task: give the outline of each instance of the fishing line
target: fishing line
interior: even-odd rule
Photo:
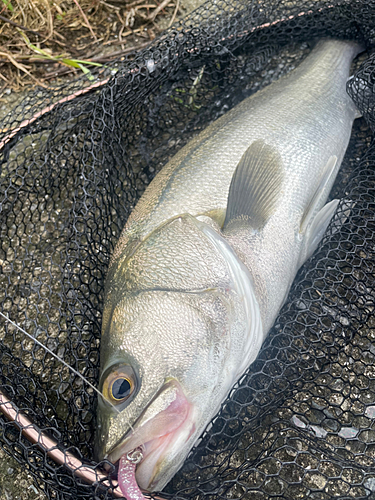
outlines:
[[[4,315],[0,310],[0,315],[4,318],[10,323],[41,347],[63,364],[65,366],[87,383],[90,387],[107,401],[115,411],[119,414],[120,412],[111,402],[107,400],[101,392],[81,374],[48,348],[48,347],[43,344],[17,324],[11,320],[8,316]]]

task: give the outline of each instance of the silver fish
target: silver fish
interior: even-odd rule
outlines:
[[[302,64],[288,75],[242,102],[208,127],[179,151],[154,179],[130,216],[113,255],[107,279],[102,335],[100,388],[105,396],[98,403],[97,455],[99,459],[106,457],[115,462],[133,450],[140,449],[144,457],[136,472],[137,484],[148,490],[162,489],[180,467],[188,453],[217,411],[233,385],[254,360],[286,297],[298,269],[315,250],[336,210],[338,200],[326,201],[346,150],[357,110],[345,90],[351,63],[360,50],[356,43],[327,40],[319,43]],[[119,408],[117,413],[107,401]]]

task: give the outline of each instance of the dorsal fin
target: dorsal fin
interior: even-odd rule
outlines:
[[[276,148],[268,145],[262,140],[256,140],[249,147],[243,155],[233,175],[228,196],[228,202],[226,216],[223,228],[225,229],[231,222],[238,221],[242,221],[256,229],[262,228],[266,223],[274,211],[282,188],[283,176],[282,160]]]

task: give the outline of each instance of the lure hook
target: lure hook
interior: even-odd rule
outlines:
[[[126,457],[128,461],[135,465],[138,465],[143,459],[143,451],[142,447],[138,447],[133,450],[127,453]]]

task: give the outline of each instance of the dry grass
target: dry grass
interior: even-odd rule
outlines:
[[[137,0],[133,1],[121,0],[0,0],[0,98],[7,89],[17,91],[31,85],[50,86],[56,78],[60,78],[65,74],[84,72],[90,78],[90,69],[93,63],[97,66],[124,55],[135,47],[142,46],[154,38],[160,30],[160,22],[164,21],[164,27],[174,21],[179,8],[179,0]]]

